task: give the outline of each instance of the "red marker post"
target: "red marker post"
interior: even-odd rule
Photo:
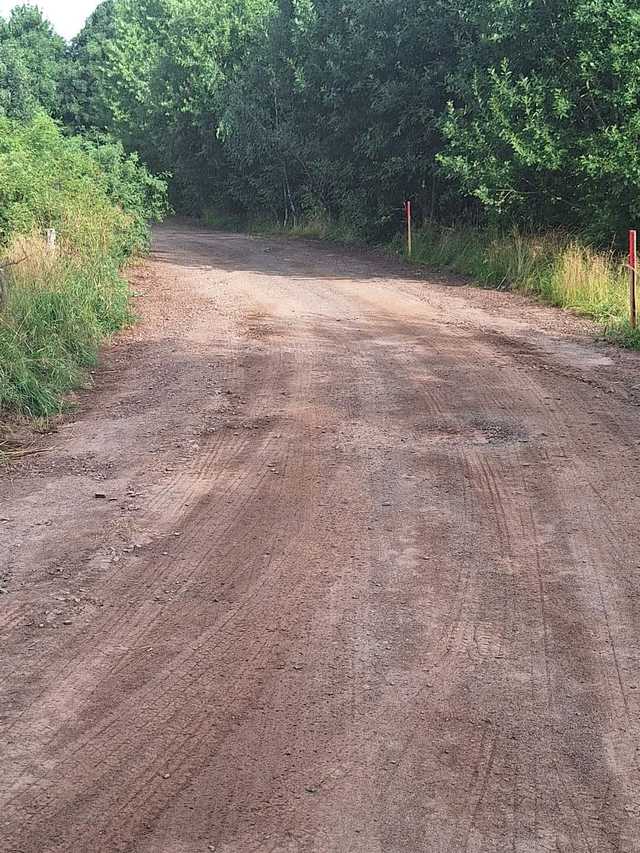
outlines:
[[[630,274],[629,297],[630,323],[631,327],[635,329],[637,325],[636,291],[637,283],[637,234],[636,230],[629,230],[629,264]]]
[[[412,253],[412,210],[411,201],[407,200],[405,203],[405,207],[407,222],[407,246],[408,256],[411,257]]]

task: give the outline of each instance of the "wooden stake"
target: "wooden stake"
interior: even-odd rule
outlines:
[[[637,277],[637,234],[636,230],[629,230],[629,263],[630,273],[629,296],[629,302],[630,324],[634,330],[637,326],[637,312],[636,299]]]

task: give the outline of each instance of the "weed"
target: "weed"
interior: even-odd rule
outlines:
[[[629,327],[627,316],[628,275],[622,259],[614,253],[595,249],[581,242],[575,237],[558,232],[539,235],[527,235],[516,231],[502,235],[468,229],[449,229],[430,226],[417,231],[414,238],[414,249],[411,262],[467,275],[484,286],[514,289],[537,297],[548,303],[596,320],[604,327],[606,336],[625,346],[640,348],[640,335]]]
[[[18,264],[10,282],[8,301],[0,317],[0,408],[32,416],[49,416],[62,411],[65,392],[83,383],[86,368],[95,363],[98,347],[104,338],[123,326],[129,319],[127,285],[119,274],[116,263],[107,256],[79,260],[65,257],[51,259],[44,243],[38,248],[32,238],[29,242],[32,253],[22,269]]]
[[[148,219],[161,217],[166,187],[115,144],[96,146],[80,138],[66,137],[50,119],[40,115],[30,123],[20,124],[0,118],[0,263],[7,269],[6,297],[0,307],[0,418],[5,412],[44,418],[63,410],[66,392],[86,381],[86,368],[95,362],[100,342],[129,321],[127,286],[119,269],[131,254],[145,246],[148,233]],[[47,247],[43,234],[48,227],[56,228],[59,242],[54,250]]]

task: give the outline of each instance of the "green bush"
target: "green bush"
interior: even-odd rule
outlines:
[[[149,221],[161,219],[166,206],[166,189],[163,180],[154,177],[116,143],[97,144],[81,138],[66,136],[50,118],[40,116],[25,124],[0,118],[0,264],[10,264],[8,297],[0,310],[0,413],[10,411],[33,416],[46,416],[61,411],[65,392],[82,382],[86,366],[94,362],[101,340],[125,324],[129,318],[127,285],[118,270],[131,254],[147,247]],[[54,251],[47,249],[43,233],[48,227],[57,229],[59,243]]]
[[[95,144],[79,136],[66,136],[51,118],[41,115],[25,124],[0,118],[0,244],[7,245],[14,236],[54,227],[69,247],[75,247],[83,252],[113,255],[122,258],[145,245],[148,232],[148,221],[160,219],[166,208],[166,184],[162,179],[152,176],[138,161],[134,154],[127,156],[119,143]]]

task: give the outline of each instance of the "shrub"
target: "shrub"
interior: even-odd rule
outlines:
[[[0,412],[12,411],[33,416],[48,416],[61,410],[65,392],[83,381],[85,367],[95,361],[100,341],[126,323],[129,317],[127,287],[118,270],[132,253],[144,249],[148,241],[148,220],[161,218],[165,208],[166,189],[163,180],[154,177],[118,145],[94,143],[81,138],[65,136],[52,120],[40,115],[26,125],[0,118],[0,263],[11,263],[8,296],[0,311]],[[45,228],[56,228],[59,241],[54,252],[47,248],[43,235]]]

